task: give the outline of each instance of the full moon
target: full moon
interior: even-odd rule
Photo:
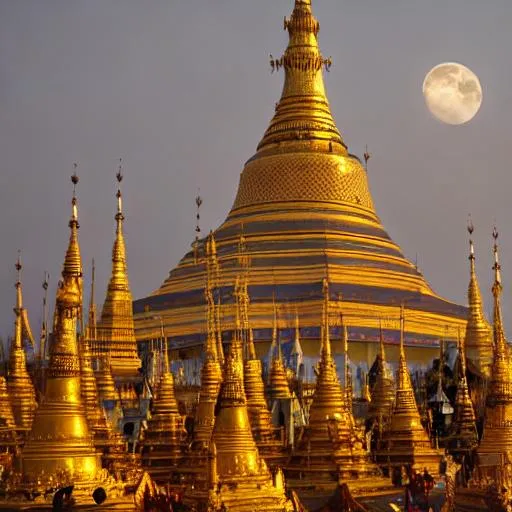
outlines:
[[[442,63],[431,69],[426,76],[423,85],[423,93],[428,110],[439,120],[450,125],[460,125],[468,122],[476,115],[480,108],[482,101],[482,89],[478,77],[464,65],[457,63]]]

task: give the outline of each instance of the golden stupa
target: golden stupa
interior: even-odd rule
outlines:
[[[380,331],[380,349],[372,369],[375,371],[375,381],[371,387],[370,391],[371,399],[368,410],[367,417],[367,428],[372,431],[372,437],[375,441],[379,440],[391,417],[395,396],[394,380],[386,360],[384,338],[384,334],[381,326]]]
[[[218,409],[211,439],[208,443],[209,460],[206,477],[206,486],[192,485],[185,490],[184,503],[213,511],[235,510],[239,512],[268,511],[282,512],[295,510],[292,502],[286,498],[282,472],[279,470],[272,476],[264,460],[260,455],[252,434],[244,387],[242,341],[238,334],[242,331],[240,318],[237,314],[236,333],[231,342],[229,351],[225,359],[223,379],[218,399]]]
[[[512,498],[512,372],[509,356],[509,350],[504,333],[501,309],[501,267],[499,262],[497,241],[498,234],[495,228],[493,235],[495,240],[494,247],[495,262],[493,267],[495,276],[493,287],[494,305],[493,323],[494,353],[486,402],[483,435],[479,446],[476,451],[475,466],[466,487],[457,487],[455,501],[455,510],[459,512],[478,510],[507,510],[507,504]]]
[[[301,498],[330,495],[340,483],[347,483],[353,493],[370,493],[386,490],[390,483],[382,478],[378,467],[370,462],[368,453],[364,446],[363,433],[356,430],[354,418],[345,401],[345,397],[337,375],[336,366],[333,358],[330,337],[329,309],[330,299],[327,279],[324,279],[324,298],[322,310],[322,346],[315,390],[309,412],[309,423],[299,435],[289,461],[284,468],[289,488],[296,489]]]
[[[144,437],[142,441],[142,464],[155,482],[164,484],[169,481],[171,472],[179,463],[182,457],[182,450],[185,433],[183,420],[179,413],[174,387],[174,378],[169,365],[168,351],[165,350],[164,355],[165,367],[158,384],[147,428],[144,433]]]
[[[444,451],[432,447],[430,439],[422,424],[406,359],[403,337],[405,319],[402,306],[400,318],[401,333],[399,364],[397,377],[395,402],[387,430],[383,433],[379,449],[376,452],[376,460],[382,466],[391,470],[399,470],[403,466],[409,466],[419,471],[427,468],[430,474],[435,476],[439,475],[441,459]]]
[[[268,387],[267,393],[269,401],[271,405],[277,400],[286,400],[291,398],[291,394],[284,364],[281,346],[281,341],[278,336],[278,328],[277,307],[274,300],[273,309],[273,316],[272,337],[270,353]]]
[[[494,298],[494,359],[487,393],[484,430],[477,452],[481,458],[484,454],[495,454],[500,453],[506,455],[512,451],[512,370],[510,360],[510,350],[506,341],[503,326],[501,307],[501,295],[502,291],[501,276],[497,242],[498,234],[495,229],[494,234],[496,241],[494,245],[495,265],[494,263],[495,279],[492,290]]]
[[[484,315],[481,293],[475,270],[475,254],[473,241],[471,237],[474,230],[472,223],[468,225],[470,251],[469,257],[470,263],[470,280],[468,288],[468,315],[464,345],[467,357],[472,367],[476,369],[481,376],[488,380],[493,359],[493,349],[492,330]]]
[[[62,278],[57,292],[54,334],[49,353],[50,358],[44,400],[36,411],[33,423],[21,455],[22,472],[26,480],[33,481],[51,478],[57,479],[57,475],[65,473],[75,482],[96,482],[101,468],[101,462],[93,444],[81,392],[81,372],[77,330],[82,308],[82,266],[78,238],[78,214],[76,197],[73,193],[71,218],[69,225],[71,232],[62,272]],[[72,181],[76,185],[78,178],[75,173]]]
[[[141,363],[137,351],[137,345],[135,337],[132,307],[132,297],[129,285],[126,260],[126,251],[123,230],[124,215],[122,208],[122,194],[119,187],[117,193],[117,211],[115,216],[116,224],[116,235],[112,251],[112,274],[109,282],[100,320],[97,326],[98,345],[110,355],[110,364],[114,378],[121,380],[140,380],[139,370]],[[116,176],[120,187],[123,176],[120,167]]]
[[[218,342],[220,334],[220,327],[217,323],[218,319],[216,314],[218,307],[214,299],[214,278],[216,266],[216,246],[214,237],[211,233],[206,240],[207,276],[205,293],[206,297],[206,315],[207,333],[205,341],[199,398],[195,414],[193,438],[196,443],[204,445],[208,443],[211,438],[215,416],[214,412],[222,378],[221,365],[223,358],[222,344]]]
[[[450,427],[448,441],[448,450],[454,454],[462,452],[470,452],[478,446],[478,434],[476,422],[476,417],[473,404],[470,396],[466,373],[466,357],[464,344],[462,339],[459,335],[459,369],[460,373],[454,407],[454,415]]]
[[[318,315],[322,294],[322,283],[328,264],[330,271],[330,286],[334,295],[341,293],[345,300],[344,311],[349,331],[353,360],[367,359],[371,364],[378,349],[378,318],[397,315],[400,304],[405,301],[410,309],[406,343],[421,346],[434,346],[447,326],[465,326],[466,309],[443,299],[434,292],[414,264],[408,261],[386,232],[375,211],[366,170],[358,158],[350,153],[333,119],[324,88],[323,71],[331,67],[331,59],[322,57],[318,44],[319,24],[312,14],[311,0],[295,0],[292,15],[284,24],[289,36],[289,45],[281,58],[271,60],[272,70],[284,72],[284,88],[273,117],[254,155],[245,163],[232,209],[226,220],[215,232],[219,250],[219,262],[223,270],[220,286],[232,286],[239,269],[233,264],[240,234],[244,233],[252,266],[248,288],[251,300],[251,315],[256,347],[260,356],[266,352],[270,343],[273,315],[272,292],[280,304],[291,302],[299,309],[301,323],[308,335],[301,340],[306,355],[317,355],[319,346],[320,328]],[[170,273],[158,290],[134,303],[137,339],[141,342],[152,339],[159,328],[154,312],[162,317],[170,341],[179,340],[180,348],[198,354],[203,342],[204,287],[206,267],[199,248],[195,246]],[[373,351],[365,352],[369,341],[375,346]],[[397,330],[388,334],[398,341],[399,334]]]
[[[24,344],[24,339],[28,338],[34,346],[34,341],[28,321],[27,311],[23,306],[21,275],[22,264],[19,257],[16,266],[17,273],[16,290],[16,306],[14,310],[16,316],[15,323],[15,333],[11,343],[9,358],[7,377],[7,387],[10,397],[16,425],[16,429],[20,434],[24,435],[30,430],[36,408],[36,401],[34,385],[28,372]]]

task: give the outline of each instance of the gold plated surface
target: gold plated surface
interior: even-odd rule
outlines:
[[[73,194],[71,219],[69,225],[71,233],[62,273],[62,279],[57,290],[54,335],[50,348],[50,359],[44,400],[36,412],[32,427],[21,455],[21,461],[24,478],[31,481],[47,479],[60,473],[69,474],[74,481],[80,482],[95,481],[101,468],[99,457],[93,445],[81,393],[81,374],[77,332],[77,323],[80,317],[82,305],[82,270],[78,238],[78,216],[76,195]],[[75,173],[72,181],[76,185],[78,179]]]
[[[465,349],[463,339],[459,336],[459,356],[460,372],[455,401],[454,414],[450,427],[449,436],[449,448],[454,452],[459,451],[470,451],[477,447],[478,443],[478,436],[475,413],[469,390],[466,373],[466,360]]]
[[[364,443],[362,431],[356,429],[352,412],[348,409],[344,399],[344,394],[339,382],[333,357],[330,338],[329,307],[329,292],[327,279],[324,279],[324,298],[322,310],[322,339],[321,354],[313,398],[309,411],[309,422],[298,438],[289,462],[285,465],[285,473],[290,487],[295,488],[300,492],[308,488],[328,489],[332,491],[340,482],[347,482],[354,492],[386,487],[390,484],[382,478],[377,467],[370,462]]]
[[[468,301],[469,305],[465,339],[464,343],[467,356],[471,363],[480,373],[484,378],[489,378],[490,371],[493,359],[493,351],[492,330],[484,315],[483,308],[483,303],[480,288],[476,274],[475,265],[475,254],[473,241],[471,237],[474,229],[470,222],[468,229],[470,236],[469,244],[470,246],[470,280],[468,288]]]
[[[112,251],[112,274],[109,282],[100,320],[97,327],[97,334],[104,351],[109,353],[111,366],[114,377],[119,377],[123,379],[134,380],[139,378],[138,370],[141,364],[138,356],[134,328],[132,305],[132,297],[129,285],[126,260],[126,250],[123,229],[124,214],[122,208],[122,196],[120,188],[117,190],[117,212],[115,216],[116,224],[116,235]],[[119,186],[123,177],[120,167],[117,177]]]
[[[492,290],[494,298],[493,328],[494,332],[494,359],[487,393],[484,429],[480,445],[477,451],[479,455],[490,453],[509,453],[512,449],[512,375],[509,351],[505,337],[501,309],[501,295],[502,291],[501,274],[497,241],[498,235],[495,230],[495,241],[494,249],[495,261],[494,266],[495,278]]]
[[[174,378],[170,368],[167,349],[165,352],[165,367],[159,381],[147,429],[144,433],[144,438],[142,442],[142,464],[156,483],[166,484],[170,478],[170,471],[177,466],[181,459],[185,432],[182,418],[179,413],[174,386]]]
[[[287,399],[291,398],[291,395],[284,365],[281,347],[281,342],[278,335],[278,330],[277,307],[274,300],[274,313],[272,333],[271,356],[269,364],[269,371],[268,394],[270,404],[276,400]]]
[[[403,340],[404,324],[404,309],[402,305],[401,314],[401,337],[399,363],[397,379],[395,403],[387,430],[383,434],[380,448],[376,453],[376,459],[379,464],[392,468],[399,468],[403,465],[409,466],[420,471],[427,467],[430,474],[435,476],[439,475],[439,467],[443,451],[432,448],[430,439],[422,424],[407,364]]]
[[[223,357],[223,351],[220,336],[220,328],[216,311],[218,307],[215,303],[213,294],[216,253],[215,238],[211,233],[206,240],[206,251],[207,277],[205,290],[206,300],[206,328],[207,334],[205,342],[203,363],[201,373],[201,384],[198,404],[196,409],[194,425],[194,441],[205,444],[210,441],[214,423],[214,412],[222,378],[221,369],[221,361]]]
[[[395,391],[393,375],[388,366],[386,359],[384,339],[384,336],[381,325],[380,332],[379,354],[377,355],[375,364],[376,368],[376,374],[374,384],[370,391],[371,395],[367,418],[369,424],[374,431],[374,429],[381,434],[390,419],[393,407],[395,396]]]
[[[24,435],[30,430],[34,416],[36,405],[35,390],[30,376],[27,369],[26,356],[24,346],[24,339],[28,338],[33,345],[34,342],[29,325],[26,310],[23,306],[21,275],[22,266],[19,257],[16,266],[17,273],[16,290],[16,305],[14,309],[15,315],[15,332],[10,347],[7,377],[7,387],[11,400],[17,431]]]
[[[234,264],[240,234],[244,233],[248,256],[253,262],[248,285],[249,295],[259,300],[251,301],[251,324],[258,342],[270,346],[273,317],[272,291],[277,289],[277,302],[299,304],[301,322],[319,344],[320,334],[317,311],[320,306],[321,286],[327,260],[331,290],[342,293],[346,302],[344,312],[350,335],[363,343],[378,340],[378,318],[398,315],[399,304],[406,299],[411,310],[406,341],[432,346],[445,331],[445,325],[465,327],[466,310],[437,296],[417,268],[404,257],[400,249],[387,234],[375,212],[369,188],[366,170],[358,158],[350,154],[335,124],[325,92],[323,73],[331,68],[331,59],[322,56],[318,44],[319,24],[313,15],[310,3],[295,2],[291,18],[285,21],[290,41],[282,57],[271,59],[272,71],[284,71],[284,87],[274,115],[253,157],[248,160],[241,175],[237,195],[228,218],[215,232],[219,250],[218,263],[223,269],[219,286],[230,287],[238,275],[238,265]],[[155,310],[165,318],[165,329],[171,340],[176,339],[184,349],[202,346],[204,329],[202,295],[207,268],[200,256],[200,244],[195,243],[193,248],[152,295],[135,302],[137,340],[150,340],[158,328],[154,315]]]

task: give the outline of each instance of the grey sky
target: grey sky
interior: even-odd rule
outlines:
[[[72,164],[79,161],[80,242],[88,281],[92,256],[97,260],[97,302],[101,305],[110,267],[117,158],[123,156],[128,262],[134,298],[142,297],[157,288],[191,243],[194,235],[194,198],[199,186],[204,200],[201,223],[204,231],[217,227],[230,210],[244,161],[252,155],[270,119],[281,91],[282,73],[270,75],[269,52],[278,57],[287,45],[281,19],[292,11],[292,0],[0,0],[0,335],[12,333],[16,250],[23,250],[25,296],[34,331],[39,331],[43,271],[51,271],[51,304],[67,241]],[[507,324],[511,325],[512,232],[510,228],[512,181],[510,174],[512,101],[512,67],[510,63],[512,4],[509,0],[386,0],[314,0],[314,10],[321,24],[320,43],[325,56],[332,55],[334,64],[325,81],[334,116],[351,152],[361,155],[367,143],[372,156],[369,165],[370,184],[378,213],[389,233],[412,261],[418,253],[420,267],[436,292],[449,299],[464,303],[468,278],[466,218],[471,211],[476,228],[477,267],[488,311],[490,307],[491,230],[495,219],[500,230]],[[478,74],[485,92],[482,110],[471,123],[458,127],[442,125],[427,112],[420,90],[426,71],[443,61],[461,62]]]

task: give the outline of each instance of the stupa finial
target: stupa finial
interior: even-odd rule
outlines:
[[[503,325],[501,307],[501,295],[502,291],[501,272],[501,266],[499,262],[498,237],[499,235],[495,226],[493,232],[494,246],[493,244],[494,262],[493,268],[494,272],[494,283],[492,288],[492,292],[494,297],[494,343],[497,357],[499,354],[505,356],[506,352],[506,344]]]
[[[383,362],[385,361],[385,349],[384,336],[382,324],[382,319],[379,319],[379,349],[380,357]]]
[[[74,172],[71,179],[73,185],[72,202],[72,211],[69,223],[70,230],[71,230],[69,243],[64,263],[63,274],[62,272],[63,277],[68,276],[82,276],[82,269],[79,244],[78,243],[78,231],[79,227],[78,218],[78,202],[76,192],[76,188],[79,181],[79,177],[77,173],[78,164],[74,163]]]
[[[346,147],[332,117],[325,93],[322,70],[330,71],[332,59],[323,57],[319,49],[317,39],[320,28],[320,24],[312,14],[311,2],[306,0],[296,0],[291,16],[284,19],[284,28],[289,34],[289,43],[281,58],[270,57],[271,71],[278,71],[282,67],[285,72],[285,81],[281,100],[276,106],[275,116],[258,147],[258,151],[274,143],[288,143],[303,139],[314,139],[325,143],[325,152],[346,154]],[[300,122],[289,122],[300,118]],[[306,102],[308,107],[304,108]]]

